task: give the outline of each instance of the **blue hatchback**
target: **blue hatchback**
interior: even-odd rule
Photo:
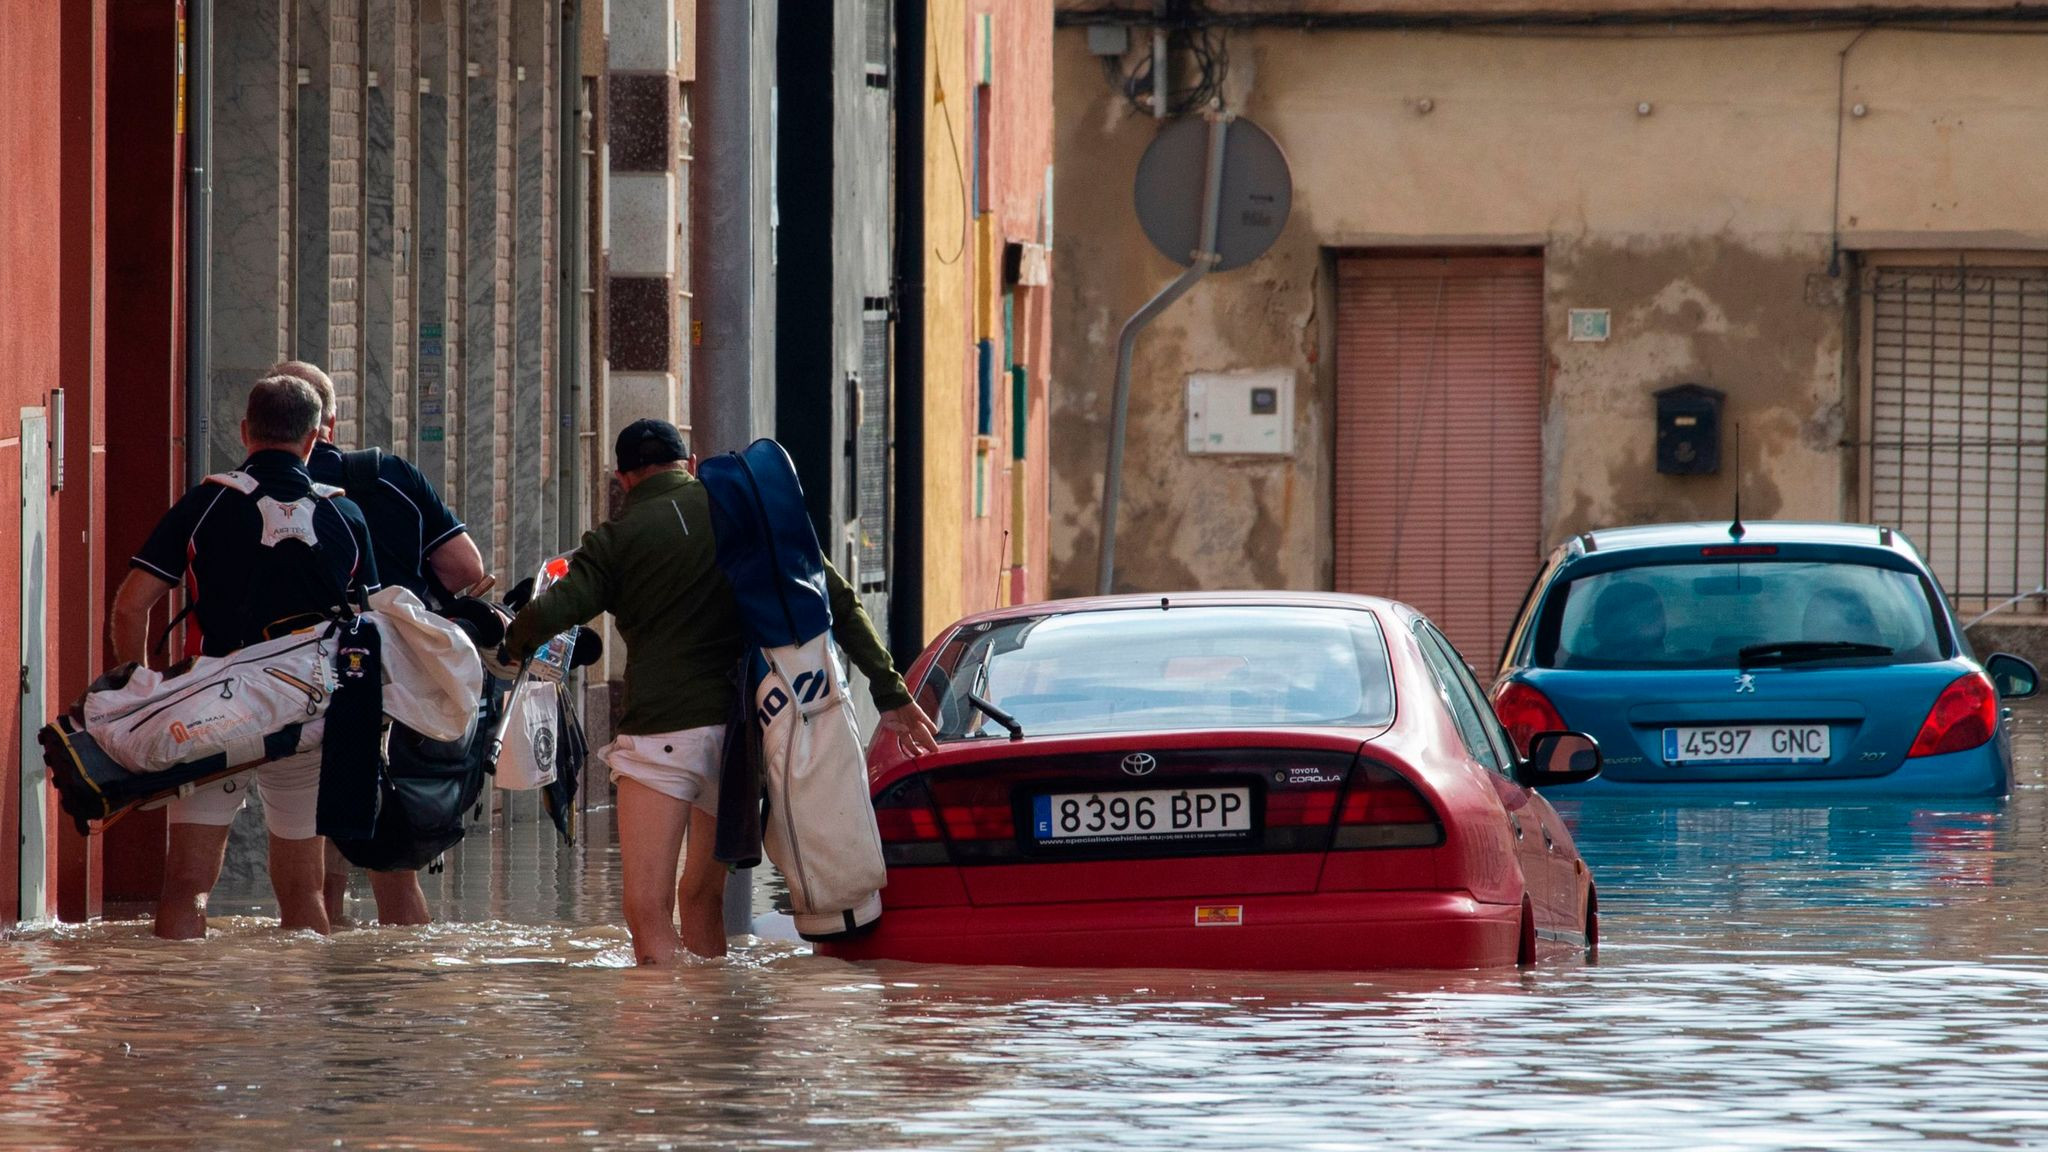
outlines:
[[[1542,731],[1575,730],[1595,735],[1603,750],[1603,773],[1576,790],[1654,794],[1708,789],[1746,798],[1822,794],[1984,796],[2008,791],[2012,757],[2005,701],[2030,696],[2038,687],[2035,667],[2012,655],[1976,660],[1936,578],[1902,535],[1880,527],[1827,523],[1759,522],[1744,526],[1724,522],[1629,527],[1582,534],[1553,552],[1531,589],[1510,635],[1492,692],[1499,719],[1520,744]]]

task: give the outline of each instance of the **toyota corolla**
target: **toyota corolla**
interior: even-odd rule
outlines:
[[[1594,882],[1568,831],[1535,787],[1593,776],[1601,754],[1591,738],[1563,731],[1537,734],[1522,757],[1489,711],[1483,689],[1439,631],[1411,608],[1379,599],[1307,594],[1192,594],[1025,605],[964,620],[941,635],[912,668],[911,682],[942,731],[939,751],[910,759],[894,740],[878,740],[870,756],[871,789],[889,868],[885,915],[868,936],[818,945],[828,955],[947,963],[1335,970],[1503,966],[1592,949],[1598,932]]]

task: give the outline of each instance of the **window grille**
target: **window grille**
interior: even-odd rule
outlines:
[[[858,518],[857,553],[858,583],[862,590],[880,589],[887,585],[888,531],[890,476],[889,445],[889,351],[890,329],[887,311],[871,310],[863,313],[859,419],[856,444],[858,478],[856,514]]]
[[[2048,577],[2048,267],[1876,267],[1864,279],[1870,329],[1869,406],[1864,457],[1870,519],[1903,532],[1917,545],[1961,611],[1972,612],[2040,588]]]

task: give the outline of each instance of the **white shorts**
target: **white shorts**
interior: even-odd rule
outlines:
[[[230,825],[245,804],[251,786],[260,792],[266,826],[271,834],[290,841],[315,837],[321,760],[321,750],[304,751],[207,784],[173,800],[166,806],[168,822],[215,826]]]
[[[659,793],[715,814],[726,729],[724,725],[713,725],[657,734],[620,736],[599,752],[599,757],[610,766],[614,782],[626,777]]]

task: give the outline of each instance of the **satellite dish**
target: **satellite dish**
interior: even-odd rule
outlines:
[[[1291,208],[1291,178],[1285,157],[1274,138],[1250,120],[1238,116],[1228,124],[1222,175],[1216,249],[1221,258],[1212,271],[1226,271],[1245,265],[1264,254],[1284,230]],[[1187,117],[1169,123],[1150,143],[1139,165],[1135,189],[1136,212],[1146,236],[1165,257],[1187,267],[1199,243],[1209,126],[1201,117]]]

